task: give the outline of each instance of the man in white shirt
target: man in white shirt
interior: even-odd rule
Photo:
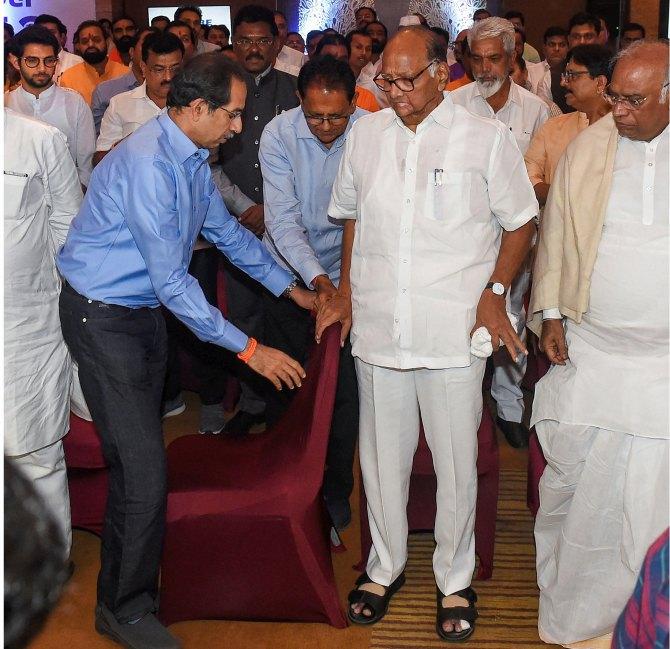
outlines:
[[[360,414],[359,450],[373,543],[366,570],[350,595],[349,619],[362,625],[383,618],[389,598],[403,585],[407,546],[406,504],[413,457],[421,421],[433,456],[438,483],[434,568],[438,591],[438,635],[447,640],[465,640],[474,630],[476,594],[470,587],[474,566],[477,434],[482,412],[482,382],[485,362],[470,354],[470,333],[481,326],[490,331],[496,351],[503,340],[512,356],[526,352],[505,311],[505,294],[528,251],[538,208],[520,153],[509,130],[497,121],[478,117],[453,104],[450,93],[442,94],[448,80],[447,54],[437,35],[421,26],[401,29],[385,48],[381,78],[393,110],[374,113],[357,120],[349,133],[329,209],[330,218],[345,219],[339,292],[318,311],[317,337],[332,320],[343,321],[343,338],[350,327],[359,386]]]
[[[143,40],[141,68],[145,80],[143,84],[130,91],[114,96],[111,100],[102,120],[94,158],[94,164],[98,163],[116,144],[152,118],[166,112],[166,102],[171,80],[182,64],[184,49],[182,42],[176,35],[169,33],[151,33]]]
[[[541,335],[540,345],[554,365],[537,384],[532,419],[548,463],[540,483],[540,505],[535,527],[538,584],[540,588],[539,633],[544,642],[566,645],[610,633],[634,586],[648,546],[668,527],[669,375],[669,253],[670,249],[668,187],[670,136],[668,126],[668,42],[641,42],[620,53],[604,97],[613,110],[577,136],[560,160],[542,220],[530,308],[532,329]]]
[[[41,26],[32,26],[26,28],[17,34],[12,41],[9,57],[11,64],[20,72],[21,84],[5,96],[5,105],[20,113],[36,118],[58,128],[66,137],[69,151],[76,165],[80,182],[84,187],[88,185],[92,169],[92,158],[95,147],[95,134],[92,115],[88,106],[79,93],[56,85],[54,81],[54,72],[60,47],[58,42],[51,32]]]
[[[56,128],[6,108],[4,118],[4,268],[4,452],[32,483],[52,514],[61,534],[68,555],[71,547],[70,507],[62,439],[69,430],[69,399],[72,376],[71,360],[61,332],[58,310],[60,279],[55,263],[56,252],[64,242],[71,222],[78,210],[82,197],[79,180],[63,134]]]
[[[66,50],[67,40],[67,28],[58,17],[47,14],[41,14],[34,21],[33,25],[41,25],[50,31],[58,41],[61,49],[58,55],[58,62],[54,74],[54,78],[57,84],[61,75],[64,71],[78,64],[83,62],[83,58]]]
[[[509,76],[515,53],[515,29],[508,20],[492,17],[475,23],[468,34],[472,72],[476,81],[451,92],[453,101],[475,114],[496,119],[504,124],[513,135],[522,154],[526,151],[533,135],[549,117],[548,107],[544,101],[513,82]],[[491,392],[497,403],[498,416],[497,423],[512,447],[526,446],[528,439],[528,430],[522,422],[524,411],[523,393],[520,385],[526,370],[526,356],[521,356],[518,363],[512,362],[508,355],[499,353],[494,355],[495,368]],[[530,273],[528,269],[522,269],[512,286],[509,297],[511,313],[518,318],[517,330],[522,339],[525,335],[524,297],[529,285]]]
[[[275,61],[274,68],[297,77],[306,60],[305,55],[291,48],[286,45],[286,40],[288,36],[288,24],[285,15],[279,11],[274,11],[274,20],[278,30],[278,35],[275,43],[278,53]]]

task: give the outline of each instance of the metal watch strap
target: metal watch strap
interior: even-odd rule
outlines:
[[[288,298],[293,290],[297,287],[298,283],[297,279],[294,279],[286,288],[282,293],[282,296]]]

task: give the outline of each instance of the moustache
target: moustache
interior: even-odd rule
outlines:
[[[247,61],[256,60],[263,61],[265,60],[263,56],[254,54],[250,54],[252,55],[248,55],[245,59]]]

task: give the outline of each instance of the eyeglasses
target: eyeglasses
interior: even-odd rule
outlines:
[[[46,68],[54,68],[57,64],[58,58],[54,56],[46,57],[42,59],[38,57],[32,56],[25,57],[18,57],[23,60],[28,68],[37,68],[42,62]]]
[[[578,77],[582,75],[587,75],[591,73],[588,71],[569,71],[567,70],[561,73],[561,79],[566,82],[572,82]]]
[[[434,59],[429,62],[422,70],[412,77],[401,77],[393,79],[380,75],[375,76],[373,80],[376,86],[381,90],[388,93],[391,89],[392,85],[396,85],[399,90],[403,92],[410,92],[414,90],[414,83],[432,64],[438,62]]]
[[[170,66],[158,66],[158,65],[150,67],[149,70],[152,74],[159,75],[164,75],[167,71],[171,74],[175,74],[180,68],[182,64],[177,64]]]
[[[618,103],[619,103],[625,108],[629,110],[638,110],[646,101],[649,98],[645,96],[633,95],[629,96],[623,95],[618,95],[610,92],[609,86],[608,85],[602,95],[605,101],[613,107]],[[670,84],[666,83],[662,86],[662,90]]]
[[[230,111],[225,108],[221,105],[220,109],[227,113],[228,116],[231,121],[235,121],[234,120],[242,117],[243,111],[241,110],[234,111]]]
[[[234,44],[242,48],[247,49],[251,47],[251,46],[268,47],[272,45],[274,41],[274,38],[269,38],[265,37],[263,38],[254,39],[246,38],[239,38],[234,40]]]
[[[305,113],[304,115],[307,123],[314,126],[320,126],[327,121],[330,125],[335,126],[341,125],[349,119],[349,115],[338,115],[326,117],[316,116],[309,115]]]

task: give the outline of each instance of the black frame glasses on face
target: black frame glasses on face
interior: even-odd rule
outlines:
[[[55,68],[58,62],[58,57],[52,56],[42,58],[34,56],[25,56],[17,58],[24,61],[25,65],[29,68],[34,69],[38,67],[42,62],[46,68]]]
[[[313,126],[322,126],[324,122],[328,121],[331,126],[338,126],[345,122],[345,121],[349,119],[350,115],[337,115],[324,117],[320,116],[313,116],[303,112],[307,123]]]
[[[234,39],[233,43],[239,47],[247,49],[253,46],[264,47],[270,47],[274,42],[274,37],[250,38],[241,37]]]
[[[566,70],[561,73],[561,79],[566,82],[570,82],[574,81],[578,77],[584,75],[590,75],[590,71],[572,71]]]
[[[394,84],[401,92],[410,92],[414,90],[414,82],[438,60],[433,59],[420,71],[412,77],[399,77],[394,79],[390,79],[380,74],[376,75],[373,80],[376,86],[381,90],[385,92],[389,92]]]

